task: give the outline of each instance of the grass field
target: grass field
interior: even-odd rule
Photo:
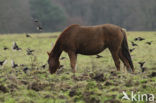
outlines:
[[[142,37],[146,39],[142,41],[135,41],[138,45],[135,50],[131,53],[133,61],[135,68],[135,73],[131,74],[127,73],[122,63],[121,64],[121,71],[119,72],[116,71],[114,63],[110,54],[107,49],[100,54],[104,58],[96,58],[96,56],[90,56],[78,55],[78,61],[77,63],[78,67],[76,75],[76,78],[72,78],[73,74],[72,74],[67,54],[63,52],[61,56],[66,58],[60,61],[63,66],[62,68],[58,70],[56,74],[50,75],[48,69],[48,65],[44,68],[41,66],[47,63],[48,56],[46,52],[51,50],[52,43],[54,44],[59,33],[31,34],[31,38],[26,38],[25,34],[21,35],[17,34],[13,35],[0,35],[0,61],[7,59],[7,63],[0,67],[0,103],[76,103],[138,103],[147,103],[144,97],[144,101],[140,101],[122,100],[123,92],[124,90],[130,96],[132,91],[138,95],[137,97],[142,94],[154,94],[156,97],[156,36],[156,32],[128,32],[127,34],[129,46],[130,48],[134,48],[131,45],[131,41],[133,41],[135,37]],[[138,62],[145,61],[145,65],[146,69],[144,73],[142,73]],[[16,41],[17,45],[23,50],[17,51],[12,50],[13,41]],[[29,48],[35,50],[32,55],[27,55],[26,49]],[[14,68],[11,67],[11,60],[14,60],[18,67]],[[145,43],[149,41],[153,41],[151,45]],[[4,46],[8,47],[8,50],[3,50]],[[28,68],[25,72],[23,71],[26,66]],[[151,103],[156,103],[156,98],[154,102]]]

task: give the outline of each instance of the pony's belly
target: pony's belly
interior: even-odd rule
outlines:
[[[98,54],[103,51],[106,47],[104,47],[102,48],[90,49],[86,49],[78,50],[77,52],[78,54],[89,55],[94,55]]]

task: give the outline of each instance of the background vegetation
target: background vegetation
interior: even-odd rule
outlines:
[[[156,0],[11,0],[13,1],[7,0],[1,0],[0,3],[0,33],[14,33],[33,32],[37,32],[36,28],[34,25],[32,18],[35,18],[39,20],[43,28],[44,32],[49,32],[60,31],[67,26],[71,24],[93,25],[108,23],[116,24],[125,28],[128,30],[156,30]]]

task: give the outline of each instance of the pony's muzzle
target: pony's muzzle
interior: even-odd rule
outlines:
[[[53,74],[58,70],[56,69],[50,69],[49,67],[49,71],[52,75]]]
[[[129,68],[127,68],[127,72],[129,73],[133,73],[134,72],[133,69]]]

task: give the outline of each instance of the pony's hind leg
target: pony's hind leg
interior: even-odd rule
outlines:
[[[117,49],[116,51],[114,51],[110,49],[111,54],[113,58],[115,65],[118,71],[120,71],[120,61]]]
[[[68,55],[70,59],[70,62],[72,70],[72,71],[75,75],[76,69],[77,54],[75,52],[71,51],[70,52],[69,50]]]
[[[122,53],[122,50],[119,51],[119,56],[121,60],[124,64],[125,65],[128,72],[132,72],[131,68],[128,61],[124,56]]]

